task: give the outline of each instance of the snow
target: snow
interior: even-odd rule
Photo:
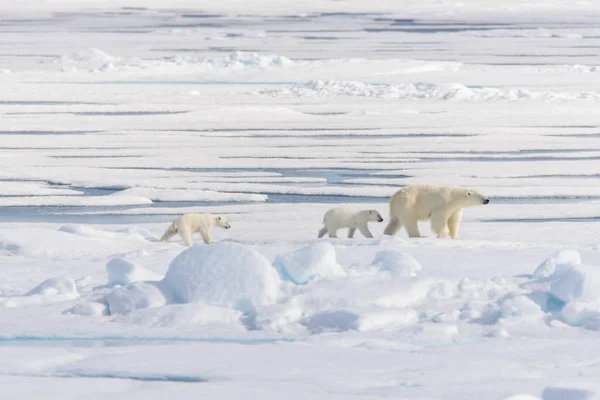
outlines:
[[[600,297],[600,268],[595,266],[590,266],[581,264],[570,267],[564,270],[555,271],[555,278],[550,287],[550,293],[557,298],[567,303],[574,300],[587,301],[596,299]]]
[[[454,83],[446,85],[438,85],[426,82],[420,82],[396,85],[374,84],[367,84],[360,82],[352,82],[322,81],[318,80],[295,85],[288,88],[274,89],[265,89],[258,93],[273,96],[320,97],[350,96],[389,99],[419,100],[423,99],[467,101],[479,102],[502,101],[514,101],[533,100],[556,101],[587,99],[596,101],[600,100],[600,92],[570,92],[566,93],[554,92],[534,92],[517,88],[503,89],[490,87],[480,88],[472,88],[460,83]]]
[[[555,273],[557,269],[562,269],[581,264],[581,258],[578,251],[571,249],[566,249],[558,252],[543,262],[535,271],[532,276],[535,278],[544,278],[549,277]]]
[[[262,255],[254,250],[239,244],[227,242],[222,242],[209,246],[195,245],[179,254],[171,263],[162,283],[171,292],[175,302],[186,303],[198,302],[216,306],[229,307],[247,313],[253,312],[257,306],[272,304],[279,298],[280,280],[272,264]]]
[[[599,391],[600,274],[600,199],[599,90],[600,7],[597,2],[489,0],[396,2],[376,0],[223,1],[219,2],[123,0],[24,0],[0,5],[0,115],[0,326],[0,387],[13,398],[110,399],[210,398],[369,399],[514,399],[593,398]],[[491,205],[465,210],[460,240],[436,239],[425,222],[420,223],[424,238],[408,238],[404,229],[395,237],[383,236],[384,224],[370,226],[375,238],[316,239],[323,214],[333,206],[378,210],[387,219],[389,195],[410,183],[469,186],[487,193]],[[172,220],[185,213],[216,213],[236,222],[231,230],[214,229],[215,243],[185,248],[180,241],[158,241]]]
[[[139,309],[164,306],[167,302],[164,294],[156,285],[144,282],[135,282],[115,289],[103,299],[107,304],[109,313],[113,315],[118,314],[127,314]]]
[[[78,293],[75,281],[73,279],[64,277],[57,278],[48,279],[44,281],[24,295],[26,296],[39,295],[48,296],[66,294],[71,295],[77,295]]]
[[[393,276],[398,276],[409,277],[416,276],[422,269],[421,264],[411,256],[406,253],[390,250],[383,250],[376,253],[375,258],[372,263],[372,265],[377,266],[379,270],[388,272]]]
[[[345,276],[346,273],[341,265],[339,265],[336,259],[336,251],[333,245],[328,242],[320,242],[294,251],[283,255],[278,255],[273,263],[282,279],[297,285],[305,285],[311,281],[315,280]]]
[[[572,326],[585,326],[595,330],[599,328],[598,324],[600,315],[600,305],[598,301],[594,302],[587,302],[571,301],[562,308],[560,314],[564,322]]]
[[[130,283],[149,280],[150,281],[157,281],[162,280],[163,276],[129,262],[121,258],[114,258],[107,263],[106,267],[108,278],[108,284],[111,285],[117,285],[115,284],[124,285]]]
[[[86,316],[99,316],[108,314],[107,305],[103,303],[95,302],[85,302],[77,304],[69,310],[72,314]]]
[[[535,321],[544,318],[544,313],[541,307],[526,295],[517,295],[503,300],[500,306],[500,310],[503,318],[508,319],[517,318],[523,320]]]

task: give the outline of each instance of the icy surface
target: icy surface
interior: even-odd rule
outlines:
[[[600,185],[599,97],[600,89],[600,3],[595,1],[521,0],[416,1],[226,0],[220,2],[129,0],[24,0],[0,4],[0,301],[0,393],[11,398],[100,399],[208,398],[213,399],[433,399],[466,400],[594,398],[600,392],[598,334],[600,330]],[[409,239],[402,229],[395,238],[382,235],[385,223],[370,226],[375,239],[315,239],[323,214],[334,205],[378,210],[387,221],[389,195],[410,182],[475,187],[492,197],[489,206],[465,209],[459,240],[437,240],[426,222],[419,223],[423,238]],[[158,241],[171,222],[183,213],[218,213],[235,222],[230,230],[213,229],[214,244],[187,249],[178,241]]]

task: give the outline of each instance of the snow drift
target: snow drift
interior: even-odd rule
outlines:
[[[171,291],[175,302],[186,303],[204,303],[210,305],[232,308],[244,312],[251,312],[257,307],[274,303],[279,296],[280,284],[280,278],[270,262],[261,254],[247,247],[235,243],[221,242],[209,246],[195,245],[184,251],[172,261],[162,283]]]

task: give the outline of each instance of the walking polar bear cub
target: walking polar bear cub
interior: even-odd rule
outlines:
[[[348,238],[353,238],[356,229],[360,230],[361,234],[368,238],[374,238],[367,226],[368,222],[381,222],[384,220],[376,210],[369,210],[357,211],[353,209],[341,207],[331,209],[324,215],[323,222],[324,226],[319,232],[318,237],[322,238],[327,232],[330,238],[337,238],[337,230],[345,228],[348,228]]]
[[[459,227],[463,213],[463,208],[489,204],[489,198],[476,190],[455,186],[411,185],[407,185],[393,195],[390,202],[390,220],[383,234],[394,236],[403,225],[410,237],[421,237],[418,226],[418,221],[430,220],[432,229],[439,239],[449,234],[452,239],[459,239]]]
[[[212,214],[184,214],[172,223],[160,239],[162,241],[167,241],[173,236],[177,234],[181,237],[187,246],[193,246],[192,235],[197,232],[201,235],[205,244],[210,244],[212,241],[211,229],[216,226],[226,229],[230,229],[230,225],[227,219],[224,217]]]

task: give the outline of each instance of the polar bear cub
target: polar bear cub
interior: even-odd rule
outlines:
[[[394,236],[403,225],[410,237],[421,237],[418,226],[418,221],[430,220],[432,230],[440,238],[444,237],[449,233],[451,238],[458,239],[459,227],[463,213],[463,208],[489,204],[489,198],[476,190],[455,186],[407,185],[393,195],[390,202],[390,220],[383,234]]]
[[[318,232],[318,237],[322,238],[327,232],[330,238],[337,238],[337,230],[345,228],[349,228],[348,233],[348,238],[353,238],[356,229],[360,229],[361,234],[368,238],[374,238],[367,226],[368,222],[381,222],[384,220],[376,210],[369,210],[357,211],[353,209],[341,207],[331,209],[324,214],[323,223],[325,226]]]
[[[226,229],[230,229],[230,224],[226,218],[218,215],[210,214],[184,214],[172,223],[160,239],[162,241],[167,241],[173,236],[177,234],[181,237],[186,245],[189,246],[193,245],[192,235],[197,232],[201,235],[205,244],[210,244],[212,241],[211,229],[216,226]]]

